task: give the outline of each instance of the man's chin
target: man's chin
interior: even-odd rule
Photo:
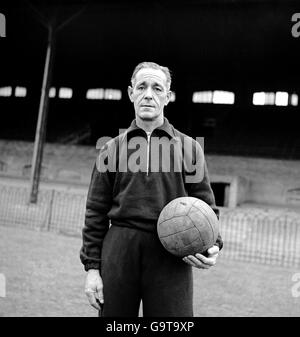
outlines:
[[[139,114],[139,118],[144,121],[152,121],[156,120],[158,116],[156,115],[144,113],[140,113],[142,114]]]
[[[153,121],[158,117],[154,116],[140,116],[140,119],[144,121]]]

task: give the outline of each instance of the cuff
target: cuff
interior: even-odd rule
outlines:
[[[223,247],[223,241],[220,235],[219,235],[217,239],[217,240],[214,245],[218,246],[220,251]]]
[[[92,262],[90,263],[86,263],[84,266],[85,271],[87,271],[91,269],[96,269],[100,270],[100,263],[96,262]]]

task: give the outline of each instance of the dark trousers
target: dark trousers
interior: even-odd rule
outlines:
[[[104,307],[102,313],[103,317],[119,316],[120,317],[138,317],[140,302],[142,300],[144,317],[193,317],[193,284],[192,267],[183,262],[180,258],[174,256],[167,252],[158,239],[157,234],[129,228],[112,225],[107,233],[103,243],[102,256],[101,275],[103,280],[104,302]]]

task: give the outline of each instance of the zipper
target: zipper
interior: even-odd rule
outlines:
[[[147,177],[149,173],[149,164],[150,148],[150,140],[152,132],[148,133],[147,134],[147,168],[146,166],[147,173]]]

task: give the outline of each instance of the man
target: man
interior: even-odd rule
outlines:
[[[215,199],[210,185],[203,153],[199,143],[175,129],[164,116],[164,108],[169,102],[171,93],[170,89],[171,77],[168,69],[151,62],[143,62],[135,68],[128,91],[129,99],[134,105],[135,119],[126,131],[103,146],[93,171],[87,199],[85,225],[83,229],[83,244],[79,255],[87,273],[85,291],[91,305],[99,311],[103,306],[102,316],[138,316],[140,303],[142,299],[144,317],[175,316],[193,317],[193,288],[192,267],[207,269],[215,265],[218,254],[223,245],[220,234],[215,245],[208,250],[206,256],[200,254],[190,255],[181,259],[172,255],[164,249],[157,236],[156,225],[161,210],[170,201],[178,197],[189,196],[200,198],[215,208]],[[191,150],[186,152],[183,158],[182,171],[175,170],[175,165],[167,165],[168,170],[163,170],[163,164],[159,163],[159,170],[152,170],[152,164],[156,162],[156,151],[152,151],[155,138],[167,142],[172,142],[176,145],[166,157],[163,151],[162,161],[169,162],[182,150],[186,139],[192,146]],[[196,163],[195,167],[199,178],[187,180],[187,176],[191,174],[192,163]],[[139,159],[136,155],[137,150],[141,154]]]

